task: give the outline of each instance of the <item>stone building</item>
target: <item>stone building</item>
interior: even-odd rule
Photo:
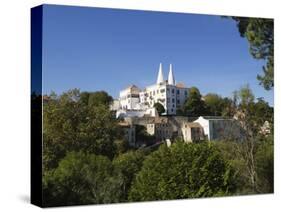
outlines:
[[[147,133],[151,135],[155,136],[156,140],[162,140],[171,139],[173,135],[173,129],[171,123],[169,123],[169,119],[166,117],[155,117],[153,120],[146,124]]]
[[[126,117],[123,122],[130,123],[131,126],[135,126],[139,125],[145,127],[147,133],[150,135],[155,137],[155,142],[163,141],[167,140],[173,140],[177,138],[183,139],[186,142],[196,142],[204,140],[204,131],[201,125],[190,121],[194,118],[182,117],[169,116],[163,117],[151,117]],[[127,127],[128,128],[127,132],[130,134],[131,130],[128,123]],[[130,141],[131,144],[135,143],[138,139],[134,137],[134,141]],[[128,136],[131,140],[133,138]]]

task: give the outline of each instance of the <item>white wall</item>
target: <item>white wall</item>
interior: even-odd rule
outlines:
[[[198,123],[202,126],[204,131],[204,135],[207,136],[208,140],[210,140],[210,133],[209,120],[205,119],[201,116],[196,120],[194,122]]]

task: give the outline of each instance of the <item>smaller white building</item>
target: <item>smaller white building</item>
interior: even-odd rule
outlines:
[[[207,116],[203,116],[205,117],[200,116],[197,120],[194,121],[194,123],[199,123],[202,127],[204,131],[204,134],[208,140],[219,140],[236,139],[240,139],[242,135],[242,129],[237,121],[233,119],[226,119],[221,117]]]

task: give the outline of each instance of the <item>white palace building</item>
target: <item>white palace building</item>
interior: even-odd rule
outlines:
[[[121,118],[119,125],[124,129],[129,145],[136,147],[143,145],[145,142],[136,136],[136,126],[140,125],[146,128],[147,133],[155,137],[155,142],[162,141],[169,143],[175,138],[181,137],[186,142],[194,142],[204,140],[224,140],[231,137],[237,139],[242,140],[243,136],[243,130],[236,119],[211,116],[190,117],[177,115],[177,110],[182,108],[189,95],[189,89],[180,83],[176,85],[172,66],[170,63],[168,78],[166,81],[163,76],[162,64],[160,63],[156,84],[148,86],[142,90],[135,85],[132,85],[121,91],[118,99],[114,101],[113,105],[111,107],[112,110],[116,111],[116,117]],[[169,116],[159,116],[154,106],[155,103],[159,103],[163,105],[165,112],[164,114]]]
[[[165,110],[164,115],[176,115],[177,108],[181,108],[188,97],[188,88],[181,83],[176,84],[175,81],[172,64],[170,64],[169,71],[168,80],[164,79],[162,68],[162,64],[160,63],[156,84],[148,86],[142,90],[135,85],[130,86],[124,90],[120,91],[120,95],[118,100],[115,100],[112,106],[112,109],[117,111],[116,116],[119,117],[136,117],[151,116],[153,117],[158,115],[154,107],[154,103],[160,103],[164,106]]]

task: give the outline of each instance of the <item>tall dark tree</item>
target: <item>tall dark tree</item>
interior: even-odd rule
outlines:
[[[274,24],[273,19],[256,18],[236,17],[232,17],[237,23],[238,28],[241,36],[246,38],[250,45],[250,52],[255,59],[262,59],[266,60],[266,64],[263,68],[263,75],[258,75],[257,78],[260,82],[260,84],[267,90],[271,90],[274,86]]]
[[[139,144],[144,144],[148,146],[154,144],[155,142],[155,137],[154,135],[150,135],[147,131],[147,128],[145,126],[139,125],[134,126],[136,127],[136,139]]]
[[[208,113],[207,108],[205,103],[202,99],[202,97],[198,88],[194,87],[191,87],[189,90],[189,96],[184,105],[183,111],[184,109],[184,114],[188,116],[194,116],[194,117],[198,116],[207,115]]]
[[[160,116],[165,112],[165,108],[164,107],[161,103],[157,102],[154,104],[154,107],[157,111]]]

